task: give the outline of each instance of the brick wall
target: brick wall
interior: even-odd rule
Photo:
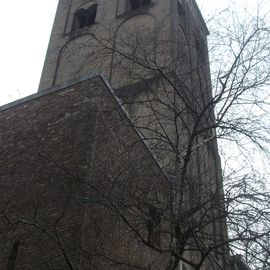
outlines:
[[[0,162],[0,269],[109,269],[117,265],[118,269],[132,269],[132,265],[144,267],[153,261],[152,253],[142,248],[139,240],[122,219],[121,214],[136,225],[147,205],[152,202],[157,203],[157,197],[164,198],[161,194],[166,190],[166,180],[147,148],[108,88],[101,78],[97,77],[62,89],[50,90],[3,108],[0,114],[0,143],[2,148]],[[135,206],[140,210],[136,214],[132,213]],[[143,227],[135,227],[143,231]]]

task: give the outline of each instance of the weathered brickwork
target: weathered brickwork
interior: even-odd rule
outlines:
[[[226,245],[213,251],[214,256],[204,257],[206,249],[226,242],[226,233],[220,165],[212,122],[214,118],[212,106],[205,110],[211,103],[211,90],[206,38],[208,31],[194,0],[159,0],[143,1],[121,0],[60,0],[39,87],[40,92],[29,99],[12,106],[3,107],[0,118],[2,154],[0,169],[1,185],[1,233],[3,240],[0,244],[5,251],[0,258],[0,264],[14,270],[14,264],[21,269],[136,269],[174,269],[180,265],[179,260],[184,261],[187,270],[200,264],[201,270],[214,269],[223,263],[221,254],[227,254]],[[83,81],[82,76],[92,76],[100,73],[109,81],[116,93],[99,77]],[[70,85],[56,89],[47,89],[59,85]],[[171,176],[169,181],[165,176],[164,172]],[[209,209],[204,213],[205,205]]]
[[[131,269],[130,265],[142,266],[152,262],[151,253],[141,248],[133,233],[128,233],[129,229],[115,212],[119,205],[127,205],[120,210],[128,217],[131,206],[151,202],[151,197],[166,190],[166,179],[148,150],[109,90],[101,79],[97,77],[57,91],[42,95],[3,110],[0,114],[1,139],[0,192],[1,217],[0,222],[0,268],[3,269],[14,262],[17,269],[109,269],[119,263],[118,269]]]

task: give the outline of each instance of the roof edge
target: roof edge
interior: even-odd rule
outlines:
[[[17,100],[11,102],[0,106],[0,112],[4,111],[9,109],[20,105],[41,97],[57,92],[76,85],[84,81],[91,80],[91,79],[100,78],[103,82],[104,80],[100,74],[92,74],[90,75],[83,76],[76,80],[74,80],[68,81],[62,84],[57,85],[35,93]]]
[[[59,92],[83,82],[93,79],[97,79],[99,78],[101,82],[105,85],[107,89],[111,94],[119,106],[119,109],[121,109],[134,130],[140,139],[140,140],[144,145],[161,172],[168,182],[171,182],[169,177],[165,171],[164,171],[156,157],[152,152],[147,142],[145,137],[139,129],[135,127],[131,119],[131,117],[120,98],[117,95],[107,79],[101,74],[93,74],[89,75],[83,76],[76,80],[71,81],[67,81],[67,82],[38,92],[20,99],[14,101],[10,103],[0,106],[0,113],[7,110],[42,97],[52,94],[59,91]]]

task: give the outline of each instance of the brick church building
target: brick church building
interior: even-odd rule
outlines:
[[[208,30],[194,0],[60,0],[57,11],[38,92],[33,95],[0,107],[1,144],[0,175],[1,182],[0,189],[0,269],[68,269],[72,270],[135,269],[155,270],[232,269],[229,259],[221,171],[214,130],[212,126],[214,119],[211,90],[207,43]]]

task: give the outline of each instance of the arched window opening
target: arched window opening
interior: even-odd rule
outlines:
[[[142,7],[150,4],[151,2],[151,0],[129,0],[130,11],[131,10],[133,10],[138,9]]]
[[[179,15],[181,16],[185,15],[185,11],[184,6],[182,2],[178,2],[177,5],[177,10]]]
[[[97,4],[94,4],[89,7],[90,8],[84,9],[86,8],[80,8],[80,9],[76,11],[74,18],[73,27],[73,31],[84,28],[91,25],[95,23],[96,16],[97,10]]]
[[[160,214],[157,209],[153,206],[151,205],[149,208],[149,219],[147,223],[148,234],[148,238],[149,242],[153,242],[154,243],[158,246],[160,246],[161,236],[160,234],[161,230],[161,219]]]

